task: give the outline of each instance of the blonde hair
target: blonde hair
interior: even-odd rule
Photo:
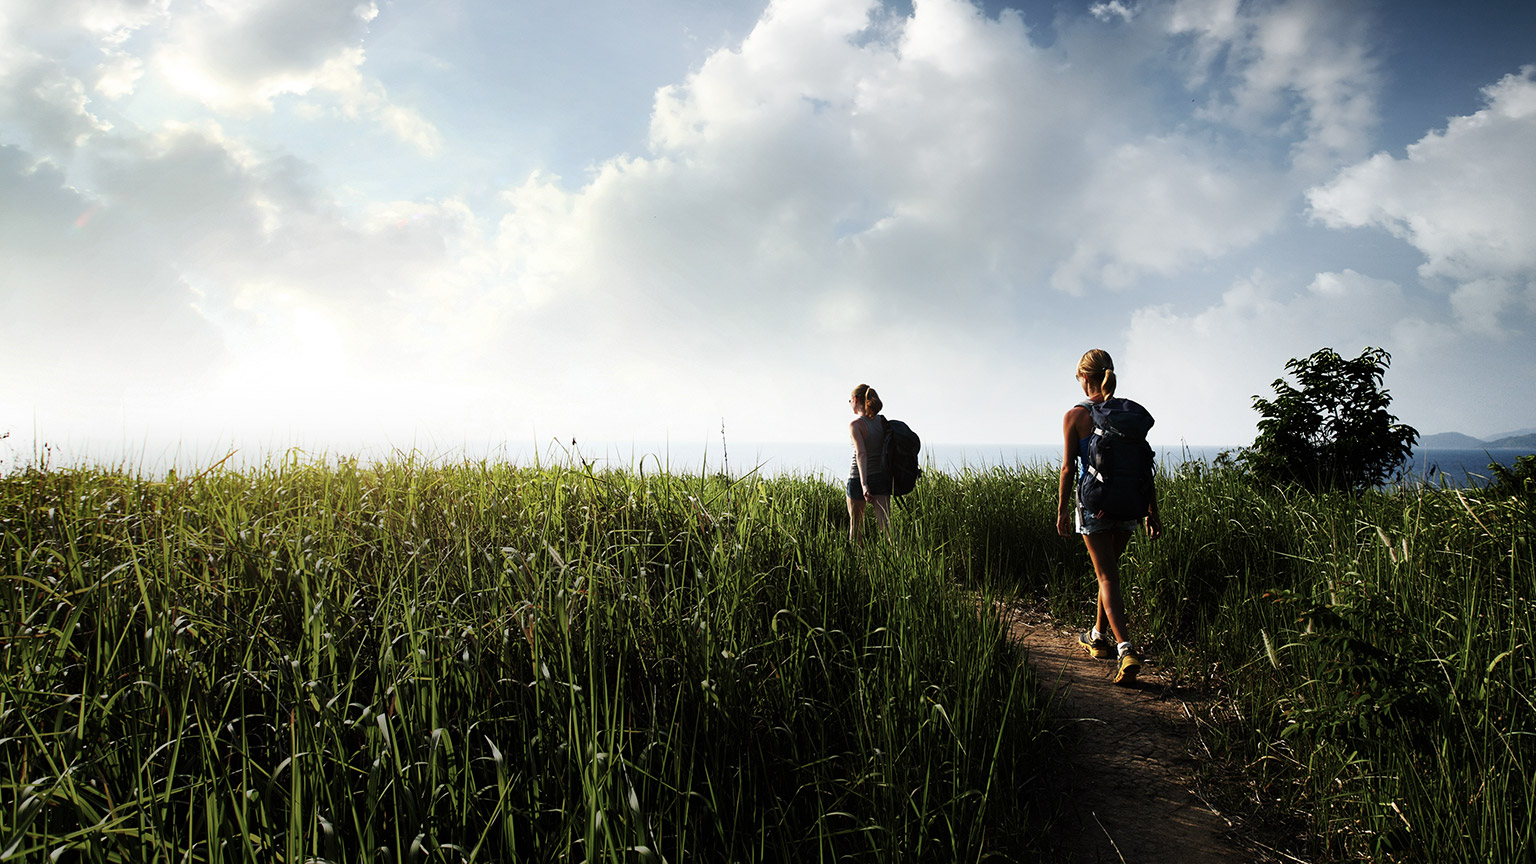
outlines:
[[[875,390],[867,384],[860,384],[853,389],[851,396],[859,405],[863,406],[863,414],[877,414],[884,406]]]
[[[1112,358],[1105,350],[1094,348],[1083,354],[1077,366],[1077,375],[1096,387],[1107,396],[1113,396],[1116,388],[1116,376]]]

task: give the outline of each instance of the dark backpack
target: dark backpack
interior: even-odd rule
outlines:
[[[920,438],[906,423],[898,420],[888,420],[882,416],[883,434],[881,461],[882,470],[892,478],[893,495],[900,496],[911,492],[922,472],[919,466]]]
[[[1087,404],[1095,427],[1093,434],[1085,440],[1080,455],[1085,470],[1078,489],[1079,501],[1085,512],[1107,520],[1132,520],[1146,517],[1154,495],[1153,480],[1154,454],[1145,436],[1155,421],[1151,414],[1139,404],[1128,399],[1112,398],[1099,403]]]

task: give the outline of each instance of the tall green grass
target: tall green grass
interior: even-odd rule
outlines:
[[[1166,484],[1174,521],[1169,542],[1143,545],[1141,590],[1164,654],[1179,663],[1187,676],[1231,693],[1230,713],[1215,720],[1213,731],[1222,748],[1248,772],[1259,797],[1294,815],[1309,835],[1312,854],[1334,860],[1529,861],[1536,848],[1536,550],[1536,509],[1529,500],[1486,491],[1426,488],[1371,492],[1353,497],[1255,488],[1230,475],[1187,475]]]
[[[374,466],[284,461],[256,470],[159,481],[108,470],[31,470],[0,479],[0,860],[11,861],[601,861],[968,860],[1029,857],[1040,842],[1030,783],[1055,746],[1031,679],[989,615],[953,580],[943,550],[908,543],[849,548],[841,490],[811,479],[596,472],[581,464],[527,469],[491,464],[435,465],[412,459]],[[897,529],[918,535],[914,513],[902,512]]]
[[[1190,463],[1159,477],[1165,536],[1154,543],[1138,535],[1121,562],[1132,633],[1182,683],[1218,697],[1203,725],[1202,738],[1222,764],[1221,779],[1244,784],[1223,803],[1270,833],[1290,833],[1293,851],[1315,860],[1510,862],[1536,858],[1536,496],[1529,486],[1470,490],[1428,487],[1374,490],[1354,497],[1255,485],[1238,474]],[[1081,542],[1054,537],[1055,471],[999,468],[925,480],[916,508],[937,511],[925,542],[948,550],[953,572],[999,590],[1048,598],[1057,613],[1085,626],[1092,617],[1093,581]]]
[[[1246,816],[1265,841],[1281,842],[1313,860],[1517,862],[1536,856],[1536,499],[1529,486],[1498,489],[1384,488],[1353,496],[1254,484],[1236,473],[1190,464],[1162,473],[1159,486],[1166,536],[1154,543],[1138,535],[1121,562],[1132,633],[1180,683],[1216,698],[1202,723],[1201,738],[1220,764],[1213,777],[1232,786],[1222,805]],[[935,550],[954,579],[989,591],[1045,598],[1064,619],[1086,625],[1092,618],[1094,584],[1082,542],[1054,535],[1056,473],[1049,466],[992,468],[929,476],[907,506],[920,546]]]
[[[593,471],[580,464],[533,469],[404,461],[375,466],[292,462],[165,483],[105,470],[32,471],[0,478],[0,853],[7,860],[191,860],[921,860],[1040,859],[1051,802],[1031,797],[1058,746],[1046,708],[977,594],[1046,597],[1064,619],[1087,623],[1094,584],[1081,541],[1054,535],[1056,472],[1044,466],[933,472],[895,510],[896,543],[849,547],[841,489],[822,480]],[[1200,729],[1225,778],[1241,786],[1222,806],[1291,833],[1262,838],[1313,860],[1523,861],[1536,852],[1536,599],[1536,499],[1486,490],[1384,489],[1353,497],[1257,487],[1234,474],[1187,466],[1159,478],[1166,537],[1132,542],[1122,566],[1135,638],[1180,682],[1217,696]]]

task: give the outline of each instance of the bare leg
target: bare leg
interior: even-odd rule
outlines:
[[[1083,535],[1095,572],[1098,585],[1096,626],[1101,633],[1112,632],[1117,642],[1130,642],[1119,583],[1118,568],[1119,559],[1130,539],[1130,531],[1111,531]]]
[[[860,544],[862,537],[862,524],[865,508],[865,501],[850,497],[846,499],[850,518],[849,541],[855,544]]]
[[[876,495],[870,503],[874,512],[878,527],[886,539],[890,539],[889,521],[890,495]]]

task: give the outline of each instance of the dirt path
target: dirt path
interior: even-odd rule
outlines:
[[[1219,862],[1251,862],[1270,858],[1233,844],[1234,826],[1193,792],[1196,765],[1189,748],[1193,728],[1184,700],[1168,686],[1151,657],[1134,688],[1111,685],[1114,661],[1093,659],[1077,645],[1075,634],[1039,609],[1017,606],[1004,611],[1010,634],[1026,651],[1045,689],[1056,694],[1061,712],[1077,732],[1068,769],[1050,781],[1061,788],[1052,792],[1062,807],[1054,839],[1064,864],[1123,862],[1127,864],[1215,864]]]

